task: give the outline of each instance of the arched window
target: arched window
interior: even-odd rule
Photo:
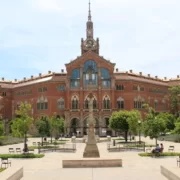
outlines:
[[[110,87],[110,77],[109,70],[106,68],[101,68],[101,77],[102,87],[106,87],[104,88],[109,87]]]
[[[85,62],[83,69],[83,78],[84,84],[85,86],[90,85],[97,85],[97,76],[98,78],[97,74],[98,70],[97,72],[97,66],[95,61],[93,60],[89,60]]]
[[[162,103],[162,111],[166,111],[166,102],[163,98]]]
[[[120,97],[117,99],[117,108],[120,109],[124,109],[124,99]]]
[[[80,70],[81,69],[77,68],[72,70],[71,79],[71,87],[75,87],[73,88],[79,87],[80,83]]]
[[[87,98],[85,101],[85,107],[83,108],[88,109],[88,104],[89,102]]]
[[[44,110],[48,109],[48,102],[47,98],[43,97],[42,95],[37,101],[37,110]]]
[[[103,100],[103,108],[106,109],[110,109],[110,100],[109,96],[106,95]]]
[[[65,105],[64,99],[63,98],[59,98],[61,99],[58,99],[57,103],[58,105],[58,109],[61,109],[59,110],[64,109]]]
[[[134,107],[135,109],[139,109],[143,108],[144,100],[142,97],[138,96],[139,97],[134,98]]]
[[[93,109],[97,109],[97,102],[95,98],[93,101]]]
[[[154,109],[157,110],[158,106],[158,100],[155,99],[154,102]]]
[[[86,97],[84,105],[84,108],[87,109],[89,108],[89,97]],[[96,97],[93,97],[93,109],[97,109],[97,102]]]
[[[77,109],[78,109],[79,100],[77,96],[73,96],[71,101],[72,103],[72,109],[76,110]]]

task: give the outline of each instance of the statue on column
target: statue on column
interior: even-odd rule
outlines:
[[[93,157],[91,158],[96,157],[100,157],[99,151],[97,146],[95,137],[94,128],[94,124],[93,109],[93,97],[92,92],[89,96],[89,105],[88,103],[89,109],[89,118],[88,116],[89,124],[88,133],[88,137],[86,145],[83,156],[84,158]]]

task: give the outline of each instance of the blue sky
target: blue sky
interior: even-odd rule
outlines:
[[[47,73],[49,69],[54,72],[59,72],[65,68],[64,64],[69,62],[80,55],[80,46],[81,38],[86,36],[86,24],[88,13],[88,0],[0,0],[0,77],[5,77],[5,79],[12,80],[16,78],[19,80],[32,75],[37,75],[40,73]],[[175,78],[180,72],[180,0],[91,0],[92,15],[92,19],[94,23],[94,36],[100,38],[100,55],[102,55],[107,59],[116,64],[115,68],[119,68],[119,71],[127,71],[131,69],[136,73],[143,72],[143,74],[150,74],[153,76]]]

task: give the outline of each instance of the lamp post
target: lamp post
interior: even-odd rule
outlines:
[[[141,144],[141,120],[138,121],[139,131],[139,144]]]

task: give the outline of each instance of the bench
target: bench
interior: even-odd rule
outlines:
[[[9,153],[14,153],[14,151],[15,153],[14,148],[9,148]]]
[[[157,157],[161,156],[162,152],[162,151],[157,150],[153,150],[152,153],[152,157]]]
[[[4,164],[6,169],[10,164],[11,167],[11,162],[12,161],[8,160],[8,158],[1,158],[1,169]]]
[[[21,148],[16,148],[16,153],[21,153]]]
[[[169,146],[168,151],[170,152],[174,152],[174,146]]]
[[[34,149],[28,149],[28,153],[34,153]]]
[[[148,153],[151,153],[152,151],[152,147],[147,147],[145,151]]]

